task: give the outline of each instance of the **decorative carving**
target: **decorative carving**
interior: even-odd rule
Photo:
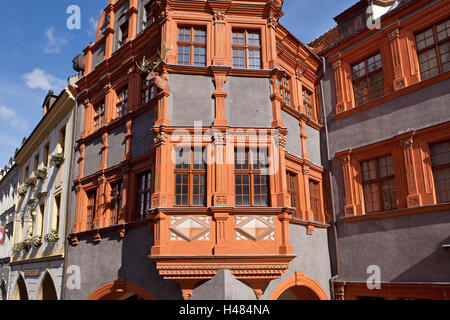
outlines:
[[[170,90],[168,85],[163,76],[156,72],[156,71],[161,64],[165,63],[164,59],[169,51],[174,48],[168,48],[164,42],[164,48],[162,56],[158,49],[158,62],[152,62],[147,60],[144,55],[142,62],[136,64],[139,70],[140,70],[145,74],[147,74],[146,80],[153,81],[154,85],[160,90]]]
[[[345,210],[345,215],[348,216],[353,216],[354,214],[354,208],[352,207],[346,207]]]
[[[395,89],[397,90],[405,87],[406,86],[405,79],[398,79],[400,80],[396,80],[395,83]]]
[[[105,95],[109,93],[112,89],[112,87],[111,83],[107,83],[103,89],[104,89],[104,91]]]
[[[415,207],[420,206],[420,200],[418,195],[414,196],[408,197],[408,207]]]
[[[227,203],[227,197],[225,196],[217,196],[217,199],[216,204],[219,205],[226,205]]]
[[[283,147],[284,149],[287,145],[287,136],[283,134],[280,134],[278,138],[279,145]]]
[[[308,224],[306,227],[306,234],[311,236],[312,234],[313,236],[314,228],[315,230],[314,226]]]
[[[272,15],[271,14],[268,18],[268,23],[269,27],[274,28],[272,29],[276,29],[278,25],[278,18],[276,18]]]
[[[214,11],[213,15],[213,19],[214,23],[225,23],[225,12],[221,11]]]
[[[414,134],[413,132],[412,136],[407,139],[403,140],[400,142],[402,147],[405,149],[411,148],[413,146],[414,140]]]
[[[296,69],[295,74],[296,72],[296,78],[301,81],[303,77],[303,73],[300,69]]]
[[[310,166],[305,164],[303,164],[302,167],[302,171],[303,175],[308,176],[309,176],[310,172]]]
[[[343,286],[337,286],[335,289],[335,296],[336,300],[344,300],[345,294],[345,287]]]
[[[166,144],[168,139],[168,137],[166,133],[164,132],[160,132],[155,135],[154,142],[156,144]]]

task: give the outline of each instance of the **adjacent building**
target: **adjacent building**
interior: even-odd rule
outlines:
[[[321,151],[323,122],[319,104],[320,59],[279,23],[283,1],[181,1],[109,0],[99,22],[96,41],[88,46],[80,60],[84,66],[84,76],[76,83],[79,88],[72,177],[74,190],[71,194],[69,223],[71,244],[67,251],[66,264],[80,267],[81,282],[79,288],[65,288],[64,299],[329,299],[331,271],[328,238],[330,227],[327,207],[324,200],[324,173]]]
[[[11,260],[10,282],[8,297],[12,300],[56,300],[61,299],[63,282],[66,235],[66,218],[68,203],[68,197],[71,186],[69,177],[71,168],[74,120],[75,91],[74,87],[68,86],[58,95],[54,95],[50,90],[43,103],[43,118],[15,155],[16,164],[20,169],[18,173],[18,186],[15,205],[13,246],[10,252]]]
[[[17,192],[18,176],[19,169],[12,157],[9,162],[0,172],[0,300],[6,300],[9,285],[10,265],[10,257],[13,243],[12,239],[14,224],[15,208]]]
[[[337,233],[336,275],[334,279],[336,299],[449,299],[450,279],[450,84],[450,2],[437,0],[371,1],[362,0],[336,17],[337,26],[311,44],[324,59],[324,73],[321,85],[324,101],[324,116],[327,130],[329,173],[331,184],[330,200],[334,209],[334,223]],[[370,12],[378,13],[375,20],[369,18]]]

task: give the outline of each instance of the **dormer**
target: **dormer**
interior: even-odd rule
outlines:
[[[53,90],[49,90],[49,91],[45,99],[44,100],[42,107],[43,109],[43,116],[45,116],[49,111],[56,100],[57,98],[56,94],[55,96]]]

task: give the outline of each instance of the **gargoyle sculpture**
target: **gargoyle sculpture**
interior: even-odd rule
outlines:
[[[142,72],[147,74],[146,80],[153,81],[154,85],[160,90],[169,90],[169,86],[162,78],[160,74],[156,72],[156,69],[163,63],[168,51],[172,50],[172,48],[168,48],[164,42],[164,48],[162,56],[158,49],[158,58],[159,56],[158,62],[151,62],[144,57],[141,63],[136,63],[137,66]]]

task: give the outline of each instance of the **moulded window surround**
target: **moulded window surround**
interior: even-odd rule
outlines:
[[[298,191],[297,182],[297,175],[289,172],[288,171],[286,175],[287,179],[288,193],[289,193],[291,202],[291,207],[296,208],[297,206],[297,195]]]
[[[65,125],[61,127],[58,134],[58,144],[57,148],[59,153],[65,153],[66,135],[66,129],[67,125]]]
[[[207,167],[203,156],[206,149],[202,148],[195,149],[182,148],[175,151],[176,155],[175,174],[175,206],[206,206],[206,171]]]
[[[384,96],[384,79],[382,58],[380,53],[378,53],[351,66],[352,70],[352,74],[353,88],[356,107],[360,106]]]
[[[427,29],[415,34],[417,51],[422,80],[425,80],[450,70],[450,19],[447,20],[434,25]]]
[[[136,206],[136,213],[135,220],[142,220],[146,218],[146,214],[147,210],[151,207],[152,183],[152,176],[151,171],[147,171],[147,172],[137,175],[137,183]]]
[[[178,65],[206,66],[206,27],[196,26],[179,26],[178,31],[178,39],[177,43],[178,49]]]
[[[42,162],[44,167],[46,167],[48,166],[49,152],[50,148],[50,144],[51,143],[47,142],[44,147],[43,151]]]
[[[121,46],[123,46],[127,41],[129,33],[129,24],[128,20],[125,20],[127,21],[120,25],[119,44]]]
[[[393,162],[392,155],[386,156],[371,160],[362,162],[361,165],[363,191],[366,213],[369,213],[397,209],[397,195]]]
[[[266,207],[270,205],[269,188],[269,175],[262,174],[262,170],[268,168],[269,164],[268,151],[267,147],[259,147],[259,149],[255,148],[237,149],[235,151],[235,202],[236,206]]]
[[[309,89],[303,88],[302,93],[303,102],[304,108],[305,113],[308,117],[313,118],[314,112],[314,97],[313,93]]]
[[[36,235],[39,236],[43,236],[44,232],[44,228],[45,210],[45,202],[43,202],[39,204],[38,211],[38,218],[36,222]]]
[[[243,69],[261,69],[262,62],[261,55],[261,36],[259,31],[249,30],[239,30],[237,29],[232,31],[232,49],[233,67]]]
[[[61,198],[62,200],[61,194],[59,194],[54,196],[54,205],[52,218],[51,223],[51,229],[59,232],[61,219],[61,208],[62,210],[61,203]]]
[[[282,98],[285,105],[290,106],[291,106],[291,92],[290,79],[287,77],[283,77],[280,84],[280,94]]]

